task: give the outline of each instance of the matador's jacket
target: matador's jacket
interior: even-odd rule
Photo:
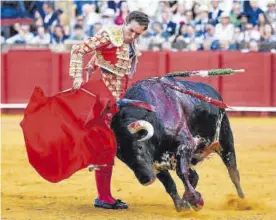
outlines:
[[[128,80],[136,70],[137,58],[140,53],[136,48],[134,44],[127,44],[123,42],[123,31],[121,26],[111,26],[101,30],[93,37],[88,38],[83,44],[74,45],[71,52],[70,67],[69,75],[73,77],[77,76],[81,76],[83,68],[83,56],[88,53],[93,53],[94,64],[101,68],[102,76],[103,81],[117,101],[123,96],[127,88]]]

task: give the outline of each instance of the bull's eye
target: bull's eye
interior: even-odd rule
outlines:
[[[146,136],[147,135],[147,131],[145,130],[140,130],[138,133],[139,136],[142,137]]]
[[[138,146],[138,150],[142,150],[144,148],[142,146]]]
[[[145,130],[141,130],[139,131],[133,135],[136,139],[140,139],[146,136],[147,135],[147,131]]]

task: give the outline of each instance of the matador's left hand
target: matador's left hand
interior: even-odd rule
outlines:
[[[76,76],[78,77],[74,77],[73,85],[73,89],[80,89],[83,82],[82,76]]]

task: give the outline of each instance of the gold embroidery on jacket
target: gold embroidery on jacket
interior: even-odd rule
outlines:
[[[111,92],[112,94],[116,99],[117,100],[119,100],[121,95],[125,92],[123,86],[127,87],[125,86],[127,85],[123,85],[122,82],[123,77],[118,76],[110,74],[111,73],[102,73],[102,78],[105,84]],[[126,81],[125,83],[127,83]]]
[[[93,37],[89,38],[82,44],[77,45],[73,45],[71,52],[70,62],[69,73],[70,76],[81,76],[82,74],[83,58],[84,54],[91,52],[96,49],[101,47],[107,44],[111,41],[110,40],[107,33],[106,32],[102,32]]]
[[[118,47],[116,51],[117,57],[121,59],[127,60],[131,59],[129,57],[129,51],[130,47],[129,49],[129,44],[125,44],[125,43],[120,47]]]
[[[111,62],[104,59],[103,55],[102,55],[101,51],[97,51],[96,54],[97,52],[97,59],[96,64],[101,67],[102,67],[118,76],[122,76],[127,75],[129,70],[120,66],[115,65],[111,64]]]
[[[104,30],[108,33],[110,40],[114,46],[119,47],[123,44],[123,32],[122,27],[118,26],[112,26],[107,28]]]

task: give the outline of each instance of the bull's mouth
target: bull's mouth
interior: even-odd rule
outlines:
[[[153,177],[149,182],[142,184],[145,186],[151,185],[156,179],[156,177]]]

